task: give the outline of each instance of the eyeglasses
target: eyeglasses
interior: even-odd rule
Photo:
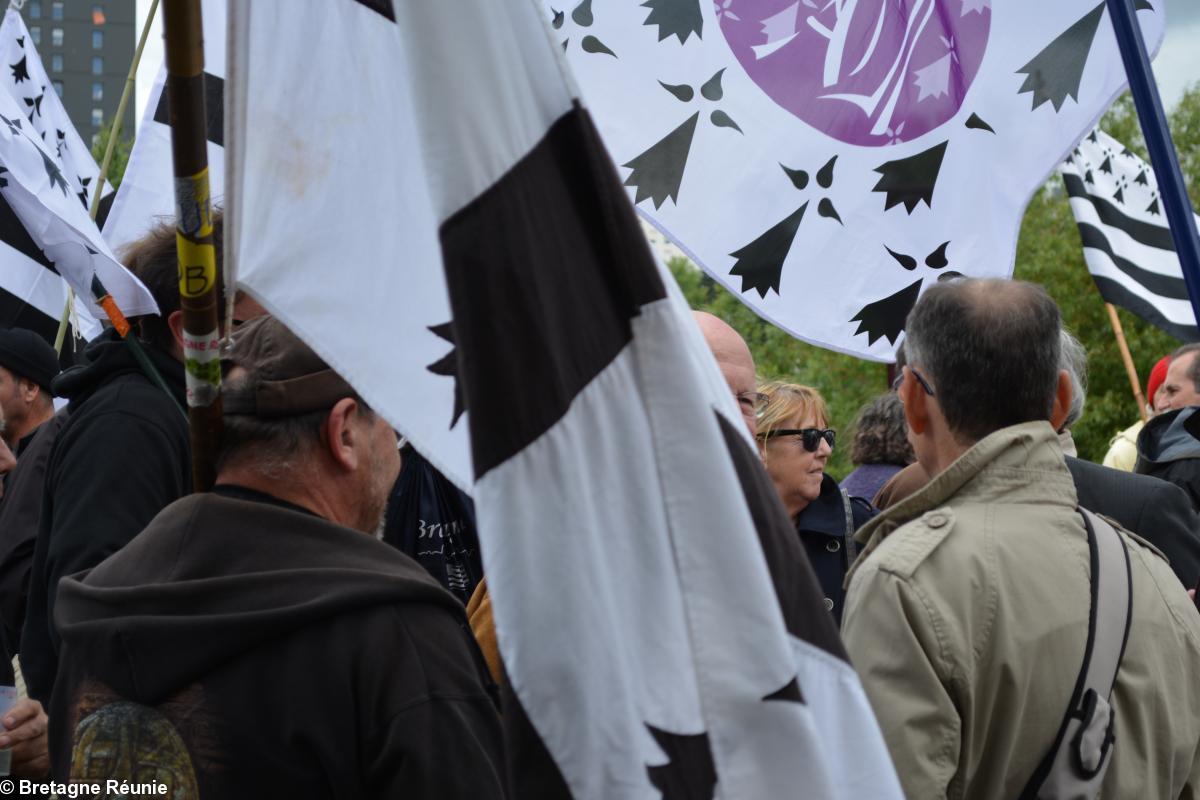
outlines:
[[[909,366],[905,367],[910,371],[921,386],[925,393],[930,396],[935,396],[934,390],[927,380],[914,368]],[[903,379],[903,369],[900,374],[893,381],[891,387],[892,391],[898,391]]]
[[[767,402],[768,398],[765,394],[755,391],[747,391],[734,395],[743,414],[754,414]]]
[[[831,450],[835,447],[836,437],[836,431],[832,429],[805,428],[801,429],[776,429],[763,434],[758,434],[760,439],[769,439],[784,436],[799,436],[806,451],[815,453],[818,449],[822,438],[827,442]]]

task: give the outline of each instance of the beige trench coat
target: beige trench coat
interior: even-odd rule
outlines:
[[[1049,748],[1062,721],[1080,668],[1087,635],[1090,598],[1089,551],[1073,484],[1051,426],[1038,422],[1009,427],[984,438],[920,491],[865,525],[857,536],[867,546],[847,578],[849,589],[843,627],[846,645],[875,710],[907,796],[915,800],[1016,798]],[[1116,743],[1101,797],[1147,799],[1197,797],[1200,769],[1200,616],[1161,553],[1127,533],[1133,583],[1133,618],[1128,644],[1113,696],[1116,719]]]

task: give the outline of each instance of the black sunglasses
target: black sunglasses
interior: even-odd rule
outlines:
[[[806,451],[816,453],[823,438],[832,450],[835,446],[836,438],[836,431],[831,429],[805,428],[803,429],[776,429],[764,434],[760,434],[758,438],[767,439],[783,436],[799,436]]]

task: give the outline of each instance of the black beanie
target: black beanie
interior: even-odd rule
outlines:
[[[59,361],[54,349],[45,339],[30,330],[18,328],[0,330],[0,365],[19,377],[28,379],[42,388],[47,394],[51,394],[50,385],[52,379],[60,373]]]

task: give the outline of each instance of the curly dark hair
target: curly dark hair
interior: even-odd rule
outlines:
[[[902,402],[896,393],[889,392],[876,398],[861,409],[855,421],[850,460],[856,465],[881,463],[907,465],[916,459],[907,438],[907,429]]]

